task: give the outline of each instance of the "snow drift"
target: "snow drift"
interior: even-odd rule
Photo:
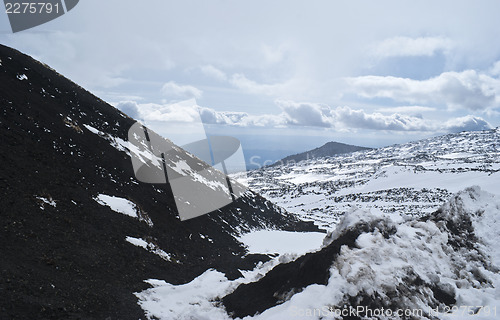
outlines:
[[[446,318],[453,314],[453,318],[492,319],[500,313],[500,252],[497,244],[500,238],[500,197],[488,193],[477,187],[471,187],[454,195],[437,211],[419,218],[396,214],[387,215],[379,211],[356,210],[346,214],[335,230],[326,237],[322,250],[307,254],[294,261],[277,266],[257,282],[241,285],[232,293],[222,299],[228,313],[234,317],[255,316],[259,319],[301,318],[324,319],[339,318],[343,309],[361,308],[365,313],[355,314],[353,318],[365,316],[367,310],[378,312],[379,318],[399,319]]]

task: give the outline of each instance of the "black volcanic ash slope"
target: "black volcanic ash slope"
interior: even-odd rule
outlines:
[[[46,66],[15,50],[0,45],[0,244],[0,297],[0,319],[69,319],[73,318],[96,319],[139,319],[145,317],[133,293],[145,289],[143,280],[151,278],[163,279],[172,283],[188,282],[208,268],[216,268],[231,277],[239,276],[237,269],[253,267],[252,256],[242,260],[245,250],[232,236],[240,230],[267,227],[310,231],[315,228],[284,212],[256,194],[248,192],[234,203],[216,212],[182,223],[176,216],[173,196],[165,185],[150,185],[137,182],[134,177],[130,157],[116,146],[117,139],[127,140],[127,131],[135,121]],[[99,193],[124,198],[134,202],[143,221],[113,211],[93,200]],[[127,236],[146,240],[171,255],[170,262],[126,241]],[[98,135],[87,125],[102,132]]]
[[[305,160],[312,159],[335,156],[335,155],[342,154],[350,153],[358,151],[371,150],[371,148],[364,147],[351,145],[332,141],[327,143],[320,147],[301,153],[293,155],[288,156],[282,159],[277,161],[274,165],[280,164],[295,163]]]

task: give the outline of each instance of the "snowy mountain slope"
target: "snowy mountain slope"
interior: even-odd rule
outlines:
[[[310,253],[286,264],[278,265],[258,281],[241,285],[222,300],[228,312],[236,317],[253,316],[258,319],[283,319],[295,317],[313,319],[340,319],[343,310],[359,310],[352,318],[378,313],[378,319],[492,319],[500,318],[500,250],[497,244],[500,239],[500,196],[488,193],[477,187],[472,187],[456,194],[436,212],[419,218],[397,213],[385,214],[377,210],[368,211],[356,209],[345,215],[336,228],[325,240],[325,246],[321,251]]]
[[[411,214],[419,214],[436,210],[453,193],[472,185],[478,185],[491,193],[500,193],[498,182],[500,178],[500,128],[492,130],[451,134],[405,144],[327,158],[310,160],[298,163],[264,168],[246,173],[248,177],[241,178],[235,175],[236,178],[275,203],[304,218],[312,220],[324,228],[330,228],[338,222],[341,215],[353,206],[360,208],[378,208],[386,212],[396,211]]]
[[[0,229],[0,272],[0,318],[10,319],[89,318],[136,319],[145,318],[134,293],[149,288],[144,279],[155,278],[177,284],[190,281],[210,268],[218,270],[231,279],[239,277],[242,270],[253,268],[258,261],[270,258],[266,256],[247,254],[247,250],[238,240],[243,232],[258,229],[317,230],[312,224],[303,222],[249,190],[229,205],[202,217],[182,222],[178,219],[174,197],[166,184],[146,184],[138,182],[133,172],[130,156],[133,151],[127,142],[128,129],[134,124],[133,120],[46,66],[15,50],[0,45]],[[195,172],[206,165],[178,147],[172,161],[166,164],[173,170]],[[199,182],[202,187],[215,182],[205,176]],[[184,166],[183,159],[192,160],[189,166]]]

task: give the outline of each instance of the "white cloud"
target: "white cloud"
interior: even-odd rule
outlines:
[[[214,109],[198,106],[194,99],[191,99],[169,104],[143,103],[138,104],[136,101],[124,101],[117,103],[116,107],[131,117],[138,120],[159,122],[182,123],[197,123],[201,120],[203,123],[235,126],[244,127],[284,127],[287,123],[287,119],[282,115],[273,115],[269,114],[261,115],[251,115],[245,112],[215,111]]]
[[[238,73],[231,76],[230,83],[236,88],[240,89],[244,92],[257,95],[264,95],[274,97],[288,96],[292,96],[296,94],[301,94],[303,87],[299,78],[292,78],[288,81],[275,83],[271,84],[263,84],[247,78],[244,74]]]
[[[139,113],[139,108],[136,102],[134,101],[122,101],[117,104],[116,103],[116,108],[120,110],[132,118],[139,120],[141,119],[141,117]]]
[[[413,114],[436,111],[436,108],[429,107],[425,106],[398,106],[396,107],[388,107],[378,108],[377,111],[381,112],[392,113]]]
[[[280,100],[275,101],[282,109],[286,118],[288,123],[294,125],[304,126],[321,127],[332,127],[333,125],[331,111],[331,109],[327,106],[311,103],[298,103],[290,101]]]
[[[377,112],[373,113],[368,113],[361,109],[353,109],[347,106],[332,108],[326,105],[306,102],[299,103],[291,101],[277,100],[276,104],[284,111],[279,115],[261,115],[257,116],[244,113],[219,112],[204,107],[202,114],[203,121],[211,121],[208,123],[242,126],[262,126],[275,127],[296,126],[330,128],[339,131],[355,131],[359,129],[397,131],[452,132],[482,130],[491,128],[490,124],[482,118],[470,115],[463,117],[451,119],[445,122],[434,120],[424,119],[420,116],[404,115],[396,113],[387,116]]]
[[[360,96],[368,98],[389,98],[396,101],[423,104],[431,104],[444,105],[451,109],[455,109],[460,108],[472,110],[481,110],[500,107],[500,80],[483,73],[479,73],[474,70],[468,70],[461,72],[445,72],[436,77],[425,80],[417,80],[388,76],[363,76],[346,79],[351,91]]]
[[[483,130],[491,128],[491,125],[482,118],[469,115],[464,117],[451,119],[445,122],[434,120],[424,119],[420,116],[405,115],[396,113],[387,116],[377,112],[373,113],[368,113],[361,109],[353,109],[347,106],[332,108],[326,105],[307,102],[296,102],[284,100],[277,100],[276,104],[284,111],[279,114],[252,115],[244,112],[219,112],[209,108],[201,108],[201,118],[204,123],[248,127],[294,127],[298,126],[309,127],[329,128],[341,131],[355,131],[359,129],[397,131],[456,132],[466,130]]]
[[[488,122],[481,118],[470,115],[467,116],[451,119],[446,122],[444,126],[448,132],[474,131],[482,130],[486,130],[492,128],[492,127]]]
[[[347,106],[334,108],[324,105],[305,102],[301,103],[279,100],[275,102],[283,109],[282,116],[286,117],[286,122],[290,125],[294,125],[314,127],[327,127],[339,130],[365,129],[380,130],[411,131],[428,131],[434,129],[433,125],[420,117],[397,114],[385,115],[378,113],[368,113],[361,109],[353,109]]]
[[[279,89],[279,84],[260,84],[254,81],[249,79],[243,74],[238,73],[233,75],[230,80],[231,84],[238,88],[243,90],[249,93],[256,94],[272,95],[276,95],[276,94]]]
[[[489,73],[493,76],[498,76],[496,77],[500,76],[500,61],[496,61],[498,62],[495,62],[492,68],[491,68]]]
[[[261,115],[253,115],[243,112],[222,112],[216,111],[210,108],[204,108],[200,108],[200,113],[203,123],[212,124],[227,125],[243,127],[267,127],[274,128],[285,127],[287,123],[286,119],[281,115],[273,115],[269,114]]]
[[[256,115],[243,112],[217,111],[213,109],[198,106],[196,100],[192,99],[172,104],[156,104],[152,103],[138,104],[132,101],[124,101],[117,104],[118,108],[132,117],[146,121],[155,121],[175,123],[197,123],[201,121],[206,124],[224,125],[242,127],[264,127],[268,128],[305,127],[327,128],[338,131],[347,132],[355,132],[359,129],[364,130],[443,132],[452,132],[482,130],[491,128],[490,124],[485,120],[479,117],[470,115],[451,119],[445,122],[441,121],[425,119],[420,116],[407,115],[396,113],[385,115],[377,112],[369,113],[361,109],[353,109],[347,106],[332,108],[326,105],[307,102],[296,102],[284,100],[277,100],[276,104],[283,110],[278,114],[268,114]]]
[[[162,93],[169,98],[179,98],[183,99],[196,98],[200,98],[202,95],[202,91],[197,88],[193,86],[187,85],[180,85],[174,82],[175,81],[171,81],[164,84],[162,88]]]
[[[170,104],[142,103],[139,104],[133,101],[123,101],[116,104],[117,108],[135,119],[147,121],[159,121],[181,123],[191,123],[199,121],[199,116],[198,107],[194,99],[187,100]]]
[[[209,124],[218,124],[239,125],[243,125],[243,119],[247,118],[249,114],[242,112],[218,112],[210,108],[200,108],[200,115],[203,122]]]
[[[335,118],[344,127],[350,129],[392,130],[395,131],[430,131],[434,129],[429,121],[426,121],[419,117],[398,114],[386,115],[378,113],[367,113],[361,109],[355,110],[345,106],[343,107],[339,107],[334,110]]]
[[[289,51],[291,47],[287,44],[281,44],[277,46],[275,45],[269,45],[263,44],[262,47],[262,52],[266,62],[270,64],[275,64],[281,62],[285,59],[286,55]]]
[[[453,46],[453,42],[449,39],[441,37],[420,37],[416,38],[402,37],[393,37],[385,40],[377,44],[374,48],[374,55],[382,57],[407,56],[432,56],[438,51],[445,51],[450,50]]]
[[[224,72],[219,69],[218,69],[212,65],[207,65],[200,67],[201,71],[206,75],[218,80],[223,81],[227,80],[227,76]]]

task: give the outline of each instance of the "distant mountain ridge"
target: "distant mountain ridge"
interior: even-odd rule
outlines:
[[[358,146],[341,143],[339,142],[332,141],[327,143],[320,147],[304,152],[288,156],[280,160],[272,165],[290,164],[300,162],[300,161],[334,156],[340,154],[344,154],[354,152],[367,150],[371,150],[372,148]]]

